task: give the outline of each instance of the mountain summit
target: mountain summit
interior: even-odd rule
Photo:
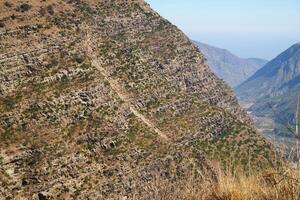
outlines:
[[[262,59],[256,58],[250,58],[244,59],[237,56],[225,49],[222,49],[215,47],[202,43],[194,41],[194,42],[207,59],[209,65],[214,73],[219,77],[225,80],[232,88],[237,86],[246,80],[267,63],[267,61]]]
[[[211,158],[223,163],[231,163],[245,165],[250,161],[260,166],[267,163],[271,156],[271,147],[255,130],[250,119],[239,105],[233,91],[210,71],[204,57],[186,36],[172,24],[158,15],[143,0],[57,0],[45,1],[35,0],[27,1],[0,1],[0,66],[0,137],[0,199],[108,199],[129,198],[146,187],[148,182],[158,175],[163,178],[175,180],[187,178],[193,172],[200,178],[204,172],[213,176],[214,171],[210,163]]]

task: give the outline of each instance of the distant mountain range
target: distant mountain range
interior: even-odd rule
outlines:
[[[202,43],[195,41],[194,40],[194,44],[200,49],[200,51],[204,54],[208,61],[208,63],[214,73],[218,76],[226,81],[232,88],[237,86],[247,79],[268,62],[267,60],[256,58],[248,58],[246,59],[240,58],[229,51],[228,50],[215,47]]]
[[[291,124],[294,123],[294,116],[296,108],[298,96],[300,95],[300,43],[297,43],[282,53],[259,70],[245,82],[236,88],[237,93],[241,101],[253,102],[254,103],[249,109],[256,117],[268,117],[272,118],[275,124],[275,131],[278,133],[287,133],[287,131],[283,125]]]

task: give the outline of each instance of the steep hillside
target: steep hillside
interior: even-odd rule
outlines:
[[[72,198],[87,199],[104,199],[130,196],[143,188],[156,174],[172,180],[183,179],[194,170],[196,174],[215,174],[210,164],[210,159],[244,165],[250,161],[260,166],[268,163],[272,153],[270,146],[251,126],[252,122],[239,106],[232,90],[210,71],[203,56],[182,32],[158,15],[142,0],[125,1],[121,0],[95,0],[7,1],[0,0],[0,84],[0,167],[0,199],[10,198],[15,199],[68,199]]]
[[[299,86],[300,80],[300,43],[294,45],[282,53],[274,59],[268,63],[261,69],[259,70],[252,76],[237,88],[238,96],[242,99],[251,99],[256,100],[267,97],[272,97],[277,96],[285,92],[293,89]]]
[[[244,83],[237,88],[238,95],[242,101],[254,102],[254,103],[249,110],[255,115],[259,117],[268,117],[272,119],[275,125],[275,133],[288,135],[289,131],[284,127],[288,124],[294,124],[294,116],[296,108],[298,96],[300,95],[300,78],[300,43],[294,45],[285,51],[267,64]]]
[[[252,75],[259,69],[265,65],[267,61],[262,59],[254,58],[243,59],[238,57],[227,50],[214,47],[209,45],[194,41],[194,43],[198,46],[200,50],[208,60],[208,63],[214,73],[219,77],[226,81],[230,86],[235,87],[237,86],[246,80]]]
[[[265,132],[267,133],[271,132],[272,134],[275,133],[281,136],[290,136],[294,135],[285,127],[289,125],[294,129],[295,122],[294,118],[297,106],[297,101],[300,94],[300,89],[299,87],[284,93],[281,95],[269,98],[264,98],[257,101],[249,108],[250,113],[251,112],[260,119],[257,120],[261,121],[261,118],[270,119],[266,126],[269,126]],[[260,128],[265,129],[259,126],[257,126]],[[270,124],[272,128],[270,128]]]

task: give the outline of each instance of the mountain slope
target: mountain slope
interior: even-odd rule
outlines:
[[[295,118],[295,113],[297,106],[297,101],[300,94],[300,88],[298,87],[282,94],[274,97],[261,99],[255,102],[249,109],[250,112],[259,118],[258,120],[261,120],[261,117],[268,119],[268,118],[272,120],[272,129],[268,128],[265,132],[274,134],[275,133],[281,136],[286,136],[290,137],[293,134],[285,127],[289,124],[294,130]]]
[[[299,84],[300,82],[300,43],[294,45],[282,53],[259,70],[251,77],[237,88],[238,97],[243,101],[251,101],[255,103],[249,110],[255,115],[259,117],[268,117],[274,120],[275,126],[275,133],[287,135],[290,132],[284,127],[288,124],[294,124],[294,115],[300,90]]]
[[[265,65],[267,61],[262,59],[254,58],[243,59],[236,56],[227,50],[214,47],[209,45],[194,41],[195,44],[199,47],[200,51],[204,54],[208,61],[208,63],[214,73],[219,77],[225,80],[229,85],[233,87],[237,86],[246,80],[252,75],[260,68]]]
[[[299,77],[300,73],[300,43],[294,45],[282,53],[274,59],[268,63],[261,69],[259,70],[252,76],[242,84],[237,87],[237,92],[239,97],[243,99],[258,99],[266,97],[271,97],[279,95],[289,90],[293,89],[297,87],[300,81]]]
[[[202,54],[181,31],[157,14],[142,0],[123,1],[91,0],[40,1],[33,0],[28,2],[18,1],[0,2],[0,63],[1,67],[0,78],[0,166],[0,198],[27,199],[68,199],[72,198],[87,199],[103,199],[129,197],[146,186],[148,181],[158,174],[164,178],[185,179],[193,168],[196,173],[215,175],[209,160],[214,159],[224,163],[233,161],[245,165],[250,159],[260,166],[267,164],[272,154],[271,146],[251,127],[251,120],[239,106],[233,91],[210,71]],[[255,152],[248,158],[249,152]]]

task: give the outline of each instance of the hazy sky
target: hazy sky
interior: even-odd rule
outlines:
[[[258,57],[271,59],[294,43],[300,42],[300,0],[146,0],[150,5],[164,17],[176,25],[188,35],[192,39],[219,47],[225,48],[242,57]]]

